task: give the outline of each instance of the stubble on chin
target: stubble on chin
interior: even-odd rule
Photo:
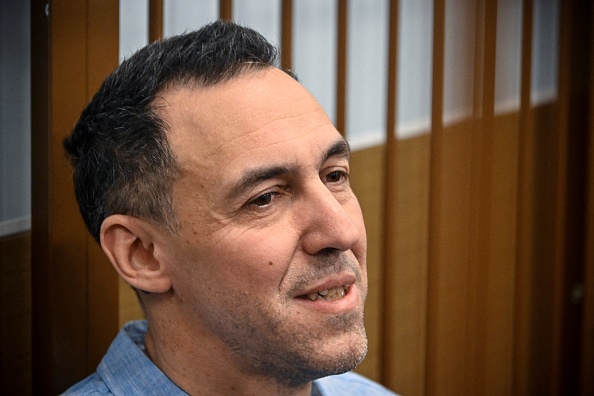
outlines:
[[[259,348],[260,352],[249,357],[253,368],[260,374],[274,380],[283,386],[291,388],[298,388],[316,379],[349,371],[358,366],[364,358],[368,349],[368,343],[363,321],[363,312],[359,311],[329,318],[324,325],[333,330],[326,333],[318,327],[314,329],[305,327],[301,324],[287,325],[290,318],[274,323],[268,323],[270,332],[267,338]]]
[[[281,376],[286,378],[286,385],[297,387],[306,382],[331,375],[339,374],[352,370],[360,364],[368,352],[368,341],[364,324],[363,308],[367,293],[367,284],[359,263],[353,258],[342,253],[317,256],[308,267],[308,273],[294,274],[289,278],[293,280],[289,295],[294,295],[296,290],[302,290],[311,284],[331,274],[343,272],[352,272],[355,276],[355,283],[361,299],[360,306],[357,310],[339,315],[326,317],[323,324],[315,323],[308,328],[300,327],[290,330],[280,322],[278,328],[270,329],[272,333],[279,333],[279,328],[281,333],[292,333],[292,337],[286,337],[282,350],[290,350],[294,353],[285,354],[286,370]],[[286,302],[290,304],[288,296]]]
[[[367,290],[363,273],[355,259],[344,254],[326,254],[316,258],[314,262],[287,276],[284,280],[287,287],[270,297],[270,302],[257,301],[246,291],[241,291],[232,298],[225,296],[219,301],[223,309],[218,316],[218,334],[246,371],[246,375],[263,377],[284,387],[297,389],[316,379],[331,375],[343,373],[354,369],[366,355],[368,346],[363,317],[363,305]],[[356,278],[355,282],[361,298],[360,305],[356,310],[338,315],[316,316],[302,315],[304,308],[295,304],[295,294],[330,274],[339,273],[344,271],[353,272]]]

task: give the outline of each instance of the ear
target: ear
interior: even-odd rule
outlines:
[[[101,247],[120,276],[131,286],[140,290],[153,293],[165,293],[171,289],[171,281],[166,270],[155,250],[155,241],[158,231],[152,224],[137,218],[120,214],[107,217],[102,224],[100,232]]]

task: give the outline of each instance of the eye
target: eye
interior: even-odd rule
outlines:
[[[275,193],[271,192],[269,192],[259,196],[249,203],[259,207],[263,207],[269,205],[271,202]]]
[[[326,182],[333,183],[338,183],[344,181],[348,179],[348,174],[345,172],[340,170],[336,170],[331,172],[326,175]]]

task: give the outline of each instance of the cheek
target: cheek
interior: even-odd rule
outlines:
[[[265,230],[267,231],[249,230],[242,232],[234,232],[226,234],[224,238],[217,240],[211,240],[212,244],[206,248],[210,259],[206,265],[210,266],[214,276],[222,276],[223,281],[235,280],[245,288],[255,285],[260,288],[268,286],[278,288],[279,284],[291,265],[296,248],[294,240],[288,236],[286,232]]]

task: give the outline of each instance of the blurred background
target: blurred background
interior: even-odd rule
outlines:
[[[132,291],[122,283],[85,229],[74,200],[71,173],[60,144],[103,79],[125,58],[151,41],[197,28],[218,18],[232,19],[257,30],[279,47],[282,65],[294,71],[323,107],[353,148],[351,181],[361,203],[368,228],[370,292],[365,313],[371,351],[357,371],[404,395],[594,395],[594,90],[593,5],[587,0],[80,0],[27,1],[7,0],[0,2],[0,336],[0,394],[57,394],[93,371],[122,323],[142,316]]]

